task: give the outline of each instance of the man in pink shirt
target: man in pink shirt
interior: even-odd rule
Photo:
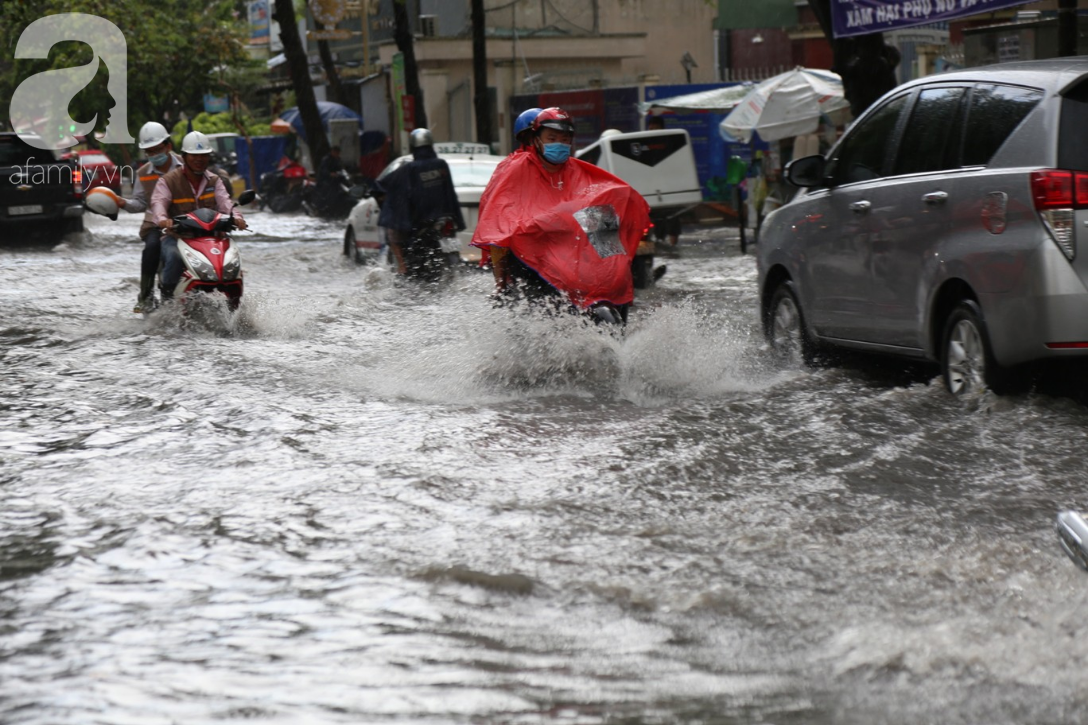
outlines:
[[[222,214],[234,214],[237,229],[246,229],[246,223],[241,214],[237,213],[221,178],[207,169],[213,148],[205,134],[194,131],[184,137],[181,148],[183,165],[163,175],[156,184],[151,200],[150,209],[155,224],[164,229],[162,240],[162,256],[164,265],[160,280],[161,291],[164,299],[170,299],[180,279],[183,267],[181,258],[177,248],[177,238],[170,231],[173,225],[173,217],[200,208],[214,209]]]

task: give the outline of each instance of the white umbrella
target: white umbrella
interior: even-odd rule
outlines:
[[[639,104],[639,111],[644,114],[668,110],[691,111],[719,111],[723,112],[733,109],[754,87],[750,82],[731,86],[647,101]]]
[[[834,114],[849,108],[849,104],[845,101],[841,77],[828,71],[798,68],[760,82],[749,93],[720,124],[720,132],[748,142],[755,130],[765,142],[816,132],[821,114]]]

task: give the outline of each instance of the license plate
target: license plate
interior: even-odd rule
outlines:
[[[461,244],[459,237],[449,237],[440,239],[440,247],[444,253],[451,253],[460,252]]]
[[[42,213],[43,209],[42,205],[22,205],[20,206],[12,206],[8,207],[8,214],[11,216],[34,214]]]

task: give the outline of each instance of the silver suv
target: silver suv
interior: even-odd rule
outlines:
[[[1077,251],[1088,243],[1088,60],[1083,57],[996,65],[923,78],[899,86],[868,109],[826,155],[796,159],[787,168],[787,178],[803,191],[766,219],[757,249],[763,327],[773,349],[784,357],[811,362],[823,347],[842,347],[939,362],[947,388],[955,395],[987,388],[998,390],[1016,379],[1016,366],[1037,360],[1088,357],[1088,250]]]

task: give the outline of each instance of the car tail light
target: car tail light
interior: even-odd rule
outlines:
[[[82,175],[83,177],[82,169],[77,166],[73,171],[72,177],[74,189],[74,194],[77,199],[82,197],[83,193],[82,182]]]
[[[1079,208],[1088,208],[1088,173],[1059,170],[1044,170],[1031,173],[1031,183],[1034,205],[1052,238],[1068,260],[1072,261],[1076,257],[1075,210]]]

